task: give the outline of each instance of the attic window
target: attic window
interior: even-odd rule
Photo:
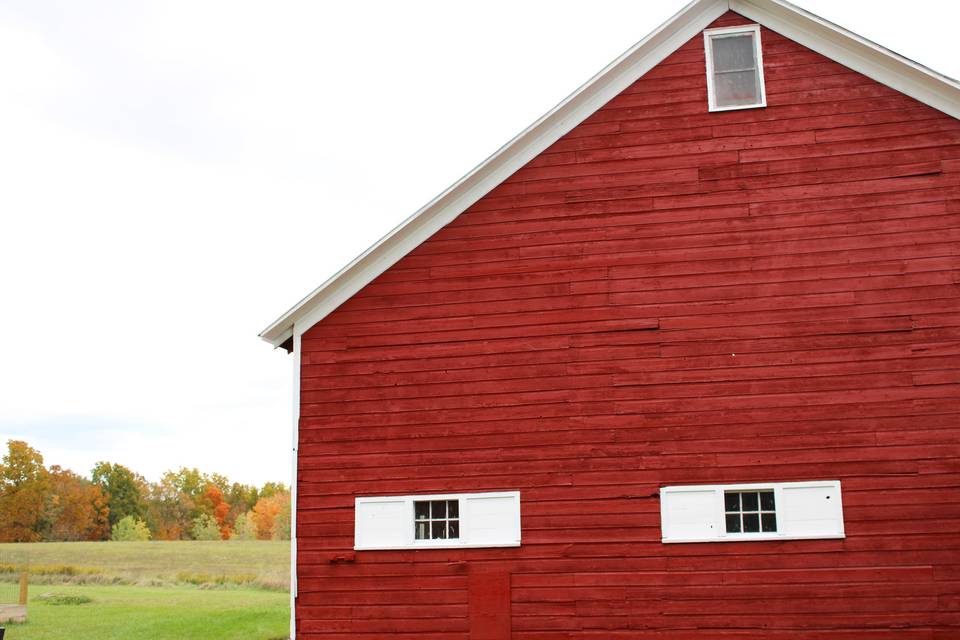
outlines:
[[[759,24],[726,28],[704,30],[709,110],[716,111],[762,107],[766,106]]]

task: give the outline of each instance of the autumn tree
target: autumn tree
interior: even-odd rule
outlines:
[[[274,539],[275,535],[282,535],[283,532],[277,530],[278,516],[286,509],[289,513],[290,498],[289,493],[276,493],[268,497],[262,497],[253,508],[252,513],[257,529],[257,539],[266,540]],[[289,535],[289,515],[286,527],[287,535]]]
[[[230,506],[224,499],[222,490],[215,484],[211,483],[207,485],[202,497],[202,503],[205,508],[205,512],[200,515],[211,516],[220,530],[222,539],[229,539],[232,528],[227,522],[227,516],[230,510]]]
[[[46,522],[48,529],[43,536],[45,540],[60,541],[103,540],[110,538],[109,511],[106,498],[99,485],[95,484],[68,470],[62,469],[58,466],[52,466],[49,471],[50,491],[46,506]]]
[[[181,492],[177,476],[172,472],[168,471],[161,477],[160,481],[149,485],[147,495],[147,519],[155,539],[170,540],[188,539],[190,534],[195,506],[192,499]]]
[[[145,506],[143,500],[144,487],[146,483],[144,479],[127,468],[119,464],[112,464],[108,462],[98,462],[91,473],[92,481],[99,486],[107,498],[109,509],[109,520],[111,527],[127,516],[132,516],[141,520],[145,515]]]
[[[48,473],[44,467],[42,455],[23,441],[8,440],[8,453],[3,456],[0,466],[0,542],[30,542],[40,540],[44,525],[45,503],[49,493],[49,482]]]

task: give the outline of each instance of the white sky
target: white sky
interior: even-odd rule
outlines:
[[[185,465],[224,473],[242,482],[290,481],[290,358],[256,338],[261,329],[361,251],[496,149],[685,4],[682,0],[418,2],[276,2],[177,0],[2,0],[0,15],[0,438],[26,438],[47,458],[84,474],[100,459],[123,463],[155,480],[163,470]],[[806,0],[799,5],[952,77],[960,77],[955,31],[960,7],[954,0],[914,2]]]

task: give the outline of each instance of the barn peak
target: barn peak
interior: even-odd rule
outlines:
[[[694,0],[615,60],[500,149],[374,244],[263,330],[259,336],[271,344],[292,350],[293,341],[452,220],[580,123],[728,11],[732,11],[860,73],[951,116],[960,119],[960,83],[783,0]]]

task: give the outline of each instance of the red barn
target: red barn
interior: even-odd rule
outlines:
[[[960,160],[960,85],[781,0],[697,0],[266,329],[263,338],[292,351],[297,373],[294,591],[296,639],[330,640],[402,637],[420,640],[715,639],[960,639]]]

